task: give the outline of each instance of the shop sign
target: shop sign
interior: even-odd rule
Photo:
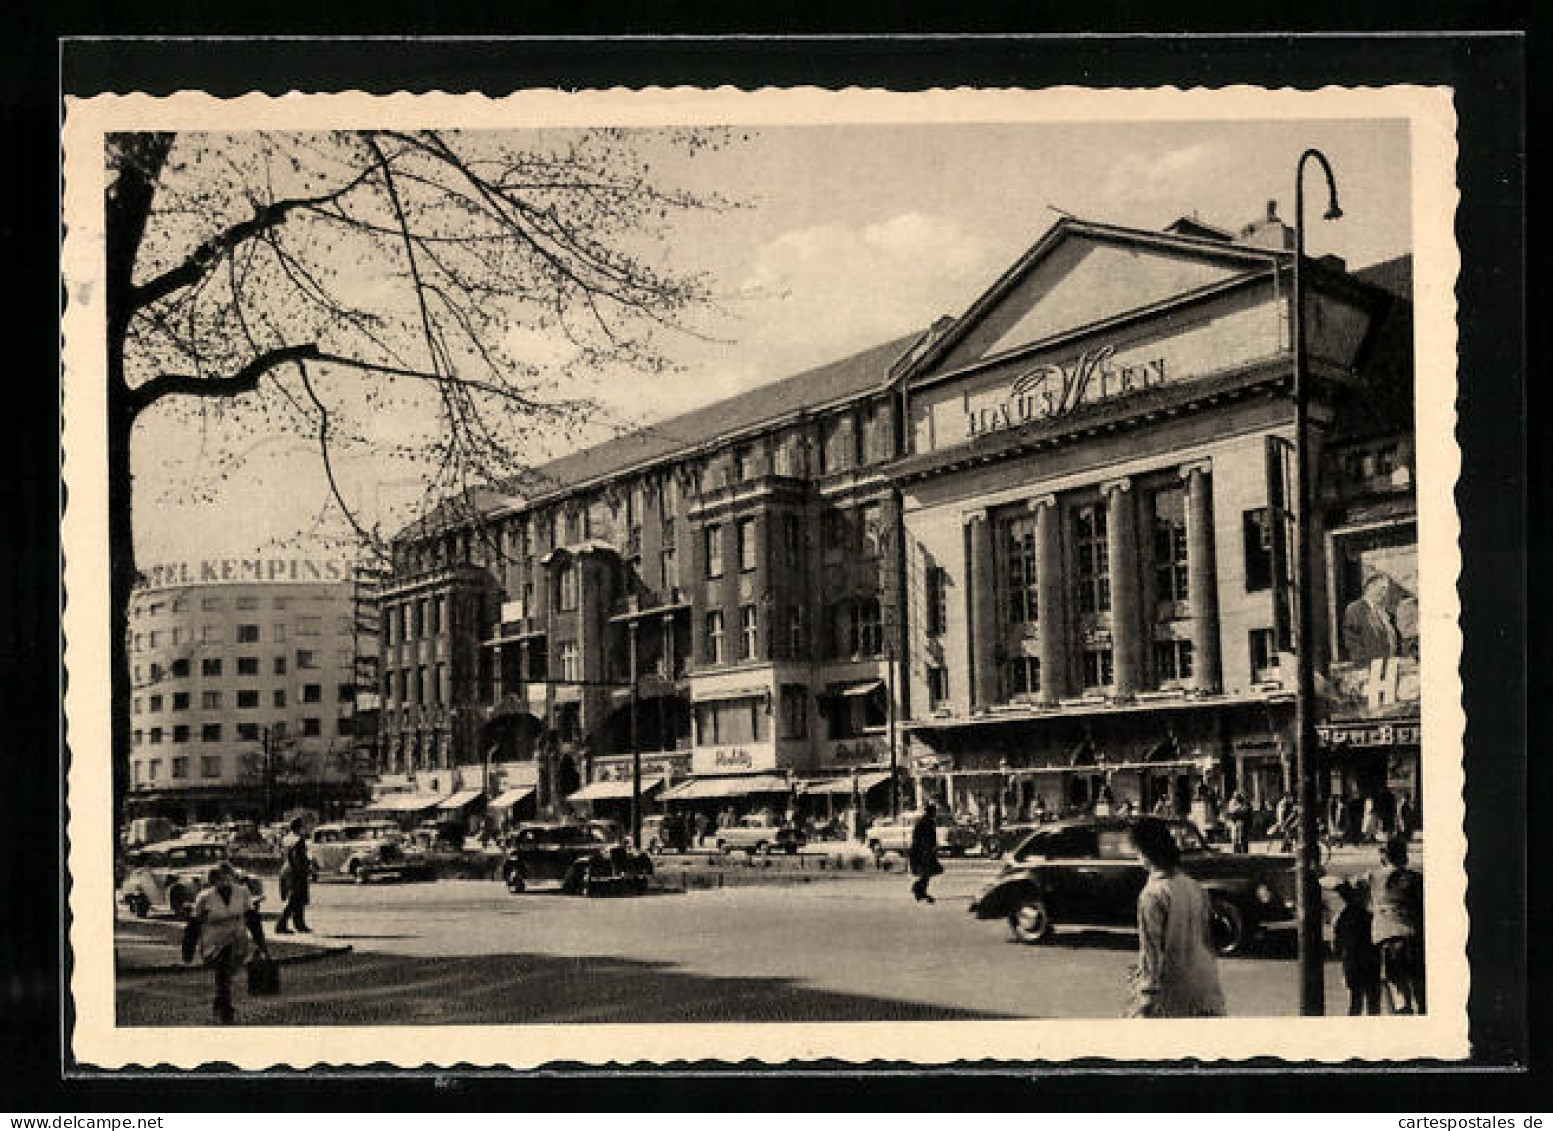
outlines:
[[[1166,358],[1160,356],[1122,365],[1112,364],[1116,349],[1110,344],[1086,352],[1065,363],[1041,363],[1016,374],[1000,399],[974,406],[966,402],[967,434],[970,438],[1072,413],[1082,405],[1102,401],[1161,386],[1167,382]]]
[[[833,762],[840,764],[870,764],[882,761],[887,756],[887,749],[884,743],[876,740],[862,740],[840,741],[833,744],[832,751]]]
[[[701,775],[776,768],[775,746],[770,744],[730,744],[695,748],[692,753],[691,764],[692,772]]]
[[[1415,722],[1400,723],[1369,723],[1353,725],[1330,725],[1317,728],[1324,744],[1334,748],[1369,748],[1399,745],[1419,745],[1421,740],[1421,725]]]

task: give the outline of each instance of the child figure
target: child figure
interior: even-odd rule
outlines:
[[[1381,962],[1379,949],[1372,940],[1372,916],[1366,905],[1366,892],[1360,887],[1344,881],[1336,889],[1345,904],[1334,925],[1334,948],[1341,959],[1345,983],[1349,992],[1349,1015],[1379,1015],[1381,994]]]

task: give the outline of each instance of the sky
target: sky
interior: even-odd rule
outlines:
[[[718,301],[692,318],[693,334],[669,336],[663,344],[678,370],[652,377],[591,383],[575,391],[597,398],[601,409],[592,425],[538,439],[529,457],[536,461],[841,357],[960,313],[1065,212],[1090,220],[1155,230],[1188,213],[1231,230],[1262,216],[1269,201],[1292,223],[1294,164],[1305,147],[1319,146],[1335,166],[1344,215],[1337,223],[1321,223],[1318,173],[1308,174],[1308,252],[1337,255],[1355,269],[1411,251],[1408,132],[1404,121],[1275,121],[1235,122],[810,126],[744,128],[722,149],[683,162],[666,152],[653,165],[670,184],[731,198],[738,209],[692,214],[677,222],[660,253],[668,266],[707,273]],[[212,485],[208,462],[217,420],[153,410],[136,430],[136,547],[139,564],[267,552],[317,553],[340,529],[313,449],[300,438],[240,437],[241,471]],[[343,489],[361,515],[391,527],[408,518],[417,485],[400,470],[357,457],[335,468]],[[508,340],[509,348],[542,364],[560,348],[555,341],[527,332]],[[640,145],[656,159],[654,138],[644,135]]]

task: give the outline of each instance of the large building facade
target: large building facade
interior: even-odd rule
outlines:
[[[1185,811],[1202,792],[1241,788],[1266,801],[1286,785],[1292,712],[1291,233],[1270,213],[1237,235],[1187,219],[1160,233],[1062,220],[959,319],[546,465],[524,491],[490,492],[428,517],[402,534],[381,609],[384,652],[379,766],[387,785],[429,799],[456,789],[544,811],[627,798],[632,751],[640,752],[651,797],[685,807],[735,811],[845,793],[881,809],[893,792],[996,818],[1087,806],[1102,794],[1150,808],[1163,797]],[[1371,279],[1326,262],[1308,264],[1307,319],[1324,485],[1317,525],[1325,555],[1316,595],[1334,628],[1314,645],[1355,727],[1324,730],[1334,749],[1358,751],[1384,680],[1385,739],[1331,781],[1352,791],[1416,783],[1416,658],[1410,704],[1405,683],[1417,646],[1412,484],[1410,314],[1403,269],[1391,264]]]
[[[375,704],[376,622],[363,624],[361,582],[348,562],[256,557],[175,563],[146,571],[131,600],[128,647],[131,672],[131,787],[126,806],[131,815],[167,815],[183,821],[274,817],[294,807],[332,813],[365,801],[371,769],[371,722]]]

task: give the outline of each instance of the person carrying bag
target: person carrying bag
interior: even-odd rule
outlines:
[[[235,1020],[231,983],[238,970],[243,968],[252,947],[266,964],[271,964],[258,912],[246,887],[236,882],[230,866],[223,864],[211,869],[208,875],[209,885],[196,897],[183,940],[184,961],[191,961],[197,950],[202,963],[214,973],[213,1015],[217,1024],[232,1024]],[[278,971],[273,982],[278,991]]]

